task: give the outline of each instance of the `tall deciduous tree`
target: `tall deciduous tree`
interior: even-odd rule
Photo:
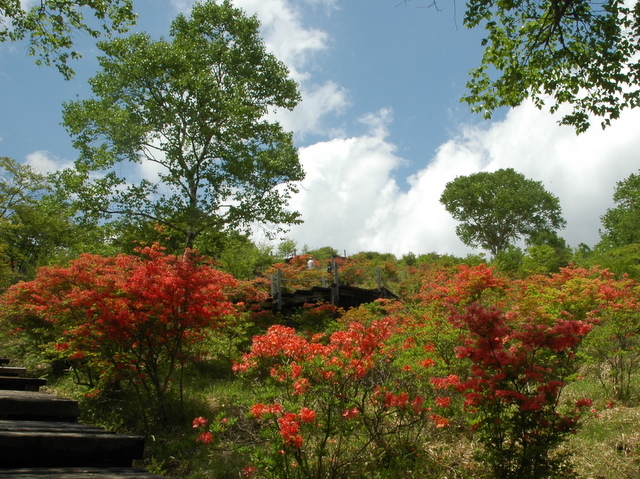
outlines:
[[[27,203],[31,204],[35,202],[45,193],[51,191],[51,185],[45,176],[36,172],[27,165],[22,165],[10,158],[6,157],[0,157],[0,221],[5,221],[11,217],[18,205]]]
[[[258,32],[258,20],[231,6],[229,0],[219,4],[209,1],[195,5],[190,18],[180,15],[171,25],[171,40],[154,41],[145,33],[98,44],[104,55],[99,58],[102,70],[90,81],[94,95],[92,99],[68,103],[64,107],[64,122],[80,152],[74,171],[66,172],[68,183],[88,209],[108,217],[117,214],[126,220],[151,220],[183,235],[185,246],[192,247],[197,237],[206,231],[242,228],[254,223],[285,225],[298,222],[299,213],[287,211],[288,198],[296,191],[295,182],[304,176],[291,135],[277,123],[268,119],[267,114],[278,108],[292,109],[299,99],[296,83],[288,77],[287,67],[266,50]],[[132,178],[146,170],[148,174],[136,183]]]
[[[36,63],[49,65],[53,64],[68,80],[75,73],[67,63],[69,59],[80,58],[80,53],[74,50],[74,38],[79,32],[97,38],[103,34],[124,33],[135,21],[131,0],[77,0],[73,1],[41,0],[38,5],[26,8],[20,0],[0,0],[0,42],[22,40],[29,37],[28,55],[37,57]],[[98,25],[94,25],[85,19],[86,13],[93,13]]]
[[[558,198],[545,190],[541,182],[528,179],[509,167],[493,172],[483,172],[458,177],[447,184],[441,196],[440,201],[454,218],[462,223],[456,227],[456,233],[466,245],[474,247],[480,246],[495,255],[502,251],[516,240],[529,237],[542,231],[553,231],[564,227],[565,222],[562,217]]]

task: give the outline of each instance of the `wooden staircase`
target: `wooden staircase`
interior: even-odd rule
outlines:
[[[26,368],[22,367],[11,367],[6,365],[9,364],[9,360],[5,358],[0,358],[0,390],[31,391],[39,391],[39,387],[46,385],[46,380],[39,378],[29,378],[23,376],[26,374]]]
[[[79,409],[77,401],[39,392],[39,387],[46,383],[44,379],[24,378],[25,368],[7,367],[8,361],[0,358],[0,479],[46,478],[61,479],[97,478],[102,479],[156,479],[161,477],[133,467],[133,461],[144,457],[144,436],[115,434],[102,428],[78,423]]]

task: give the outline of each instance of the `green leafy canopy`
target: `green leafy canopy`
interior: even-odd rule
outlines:
[[[47,0],[40,0],[39,5],[26,9],[20,0],[0,0],[0,42],[29,40],[28,55],[37,57],[36,64],[53,65],[68,79],[74,76],[74,71],[68,64],[68,59],[76,59],[81,56],[74,46],[74,37],[80,32],[95,38],[105,35],[109,37],[115,33],[124,33],[135,23],[136,16],[133,11],[132,0],[77,0],[73,1]],[[88,13],[93,14],[94,22],[85,18]]]
[[[617,183],[613,197],[616,206],[608,209],[601,219],[603,227],[601,234],[604,245],[614,247],[619,247],[640,242],[640,174],[631,174],[629,177]]]
[[[551,231],[564,227],[565,222],[562,217],[558,198],[545,190],[541,182],[528,179],[509,168],[490,172],[481,172],[466,176],[460,176],[447,184],[441,196],[440,201],[454,218],[462,223],[456,227],[456,233],[465,244],[474,247],[479,246],[488,250],[494,255],[502,251],[519,238],[528,238],[544,231]]]
[[[541,109],[547,102],[553,112],[565,103],[571,105],[571,111],[563,116],[561,123],[574,126],[577,132],[583,132],[589,127],[591,116],[600,117],[603,128],[619,117],[623,109],[638,106],[640,99],[640,65],[637,54],[640,44],[640,4],[616,0],[601,2],[586,0],[469,0],[464,22],[470,28],[479,26],[485,29],[484,52],[480,67],[472,70],[467,95],[462,99],[489,118],[492,112],[502,106],[516,107],[529,97]]]
[[[473,111],[490,118],[494,111],[502,107],[516,107],[529,98],[539,109],[548,106],[553,113],[563,105],[571,106],[559,123],[573,126],[579,134],[589,128],[592,117],[599,117],[603,128],[619,117],[624,109],[637,107],[640,102],[640,57],[636,54],[640,49],[640,1],[606,0],[602,2],[593,0],[470,0],[465,4],[464,25],[468,28],[483,28],[486,33],[482,43],[484,50],[480,66],[471,70],[466,93],[462,100],[470,105]]]

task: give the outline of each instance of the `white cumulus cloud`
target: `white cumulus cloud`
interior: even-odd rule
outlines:
[[[64,162],[49,152],[41,150],[43,151],[36,151],[31,153],[26,156],[25,164],[29,166],[40,174],[47,174],[62,170],[73,166],[73,163],[68,161]]]
[[[442,144],[433,158],[425,158],[425,167],[407,179],[409,186],[405,192],[398,187],[393,171],[403,160],[396,155],[394,145],[388,142],[386,128],[372,127],[368,135],[324,142],[301,149],[301,159],[308,173],[301,192],[291,205],[302,213],[305,223],[292,229],[287,236],[311,248],[328,245],[347,252],[369,251],[390,252],[400,256],[410,251],[417,254],[430,252],[449,253],[463,256],[470,252],[481,252],[464,246],[455,235],[456,223],[438,202],[446,183],[458,176],[510,167],[543,184],[547,190],[559,197],[568,227],[559,233],[573,246],[583,243],[593,246],[599,239],[600,216],[612,205],[612,195],[615,184],[640,168],[640,137],[637,133],[640,111],[628,111],[609,128],[603,131],[596,127],[581,135],[576,135],[573,129],[556,125],[557,118],[528,104],[509,111],[504,121],[490,123],[486,126],[463,127],[459,136]]]

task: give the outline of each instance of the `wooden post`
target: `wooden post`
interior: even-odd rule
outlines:
[[[276,286],[274,280],[274,276],[272,273],[270,276],[270,277],[271,297],[273,298],[275,296],[276,292]]]
[[[378,290],[380,291],[382,290],[381,275],[380,267],[376,267],[376,278]]]
[[[335,307],[339,305],[339,280],[338,265],[334,259],[332,259],[332,264],[333,280],[334,284],[332,292],[332,303]]]
[[[277,307],[278,311],[282,311],[282,273],[280,269],[278,269],[277,272]]]

